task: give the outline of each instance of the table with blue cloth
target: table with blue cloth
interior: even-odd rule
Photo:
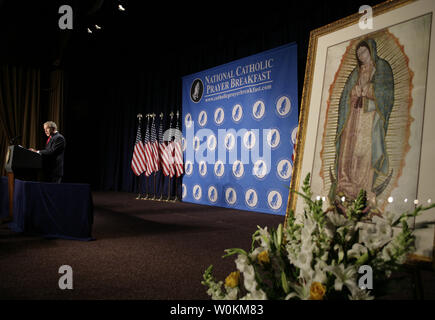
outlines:
[[[0,180],[0,220],[3,219],[7,219],[9,215],[8,185],[8,181],[7,177],[2,176]]]
[[[48,238],[58,238],[87,241],[92,240],[93,210],[93,206],[90,185],[86,184],[76,184],[64,183],[60,184],[28,181],[15,180],[13,210],[13,221],[9,224],[9,228],[13,231],[36,235],[40,235]],[[4,200],[0,200],[0,210],[4,211],[7,206],[3,205]],[[4,180],[2,177],[2,195],[4,192]],[[7,178],[6,180],[6,195],[7,193]],[[3,212],[1,216],[7,216]]]

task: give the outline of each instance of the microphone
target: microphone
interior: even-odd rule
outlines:
[[[17,136],[13,138],[9,141],[10,145],[14,145],[15,143],[18,139],[22,138],[22,135],[18,135],[20,136]]]

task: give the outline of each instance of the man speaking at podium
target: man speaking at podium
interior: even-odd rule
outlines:
[[[63,175],[64,153],[66,142],[65,144],[65,139],[57,130],[57,126],[55,122],[51,121],[46,121],[43,126],[45,133],[48,137],[45,149],[40,150],[36,150],[32,148],[28,149],[39,154],[43,155],[43,164],[44,178],[47,182],[60,183]]]

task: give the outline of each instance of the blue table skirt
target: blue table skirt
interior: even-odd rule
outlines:
[[[41,235],[48,238],[62,238],[66,239],[87,241],[92,240],[93,210],[93,205],[90,185],[84,184],[72,184],[64,183],[60,184],[37,182],[23,181],[15,179],[14,197],[13,220],[8,227],[15,232],[21,232],[29,234]]]
[[[0,219],[5,218],[9,216],[8,187],[8,181],[7,177],[3,176],[2,176],[0,180]]]

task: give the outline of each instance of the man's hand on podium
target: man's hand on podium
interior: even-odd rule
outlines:
[[[36,152],[38,151],[33,148],[29,148],[30,151]]]

